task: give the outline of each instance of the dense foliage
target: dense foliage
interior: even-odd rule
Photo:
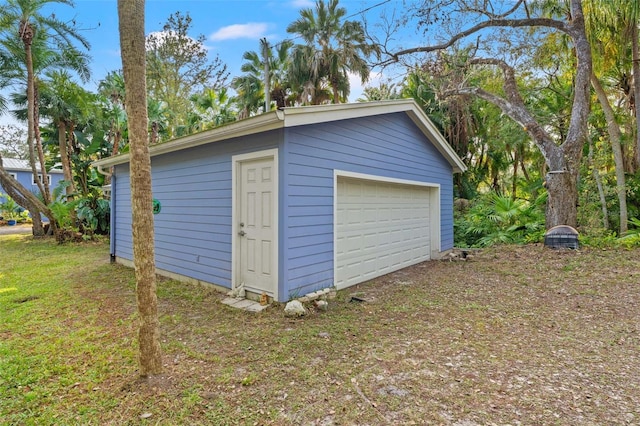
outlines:
[[[577,66],[571,38],[565,33],[524,25],[521,32],[495,31],[489,41],[459,39],[442,49],[417,51],[394,70],[404,77],[367,86],[358,101],[415,98],[467,166],[469,171],[455,176],[456,218],[456,245],[483,246],[498,243],[540,241],[545,231],[545,210],[548,194],[548,160],[532,137],[531,130],[513,119],[478,91],[506,97],[504,69],[510,69],[524,105],[558,147],[570,134]],[[38,204],[25,195],[25,207],[49,213],[60,228],[91,235],[108,231],[108,204],[102,189],[110,180],[90,167],[94,160],[128,151],[129,140],[122,70],[112,70],[92,93],[81,84],[88,78],[88,46],[75,26],[46,18],[40,12],[44,4],[68,8],[72,1],[9,0],[9,7],[0,10],[0,87],[9,89],[10,97],[0,99],[0,111],[8,110],[28,127],[3,126],[0,133],[0,155],[6,158],[24,158],[48,168],[55,165],[65,171],[65,184],[59,191],[42,185]],[[277,108],[307,104],[345,102],[350,94],[349,73],[366,82],[374,69],[372,63],[386,57],[397,60],[404,56],[390,54],[389,46],[368,32],[372,24],[355,19],[335,0],[319,0],[314,7],[301,10],[299,18],[286,27],[292,39],[274,43],[262,38],[254,50],[243,53],[242,75],[230,76],[224,63],[205,49],[203,35],[192,35],[192,16],[178,12],[170,15],[160,31],[147,35],[149,140],[154,143],[208,129]],[[585,11],[585,28],[591,47],[593,71],[588,128],[577,168],[578,228],[586,241],[624,238],[625,243],[636,243],[640,206],[640,157],[636,100],[640,86],[633,58],[637,57],[639,12],[636,2],[587,0],[566,2],[527,2],[527,13],[550,22],[562,22],[579,3]],[[491,10],[476,10],[463,0],[439,3],[417,1],[389,26],[387,40],[393,40],[393,29],[413,21],[428,41],[432,27],[441,30],[440,35],[456,34],[461,24],[451,8],[495,19],[524,5],[523,1],[496,3]],[[33,30],[33,39],[25,40],[20,28]],[[52,38],[59,30],[69,37]],[[493,54],[492,62],[480,57]]]

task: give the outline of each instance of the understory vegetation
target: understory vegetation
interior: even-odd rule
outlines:
[[[509,196],[502,196],[495,193],[489,193],[477,197],[473,200],[457,199],[454,204],[454,239],[457,247],[486,247],[498,244],[522,244],[543,242],[546,231],[544,210],[546,193],[544,193],[532,202],[522,199],[515,199]],[[582,245],[597,247],[635,247],[640,246],[640,219],[634,218],[629,219],[629,228],[623,235],[619,235],[614,231],[604,228],[593,218],[585,217],[584,225],[578,228],[580,232],[579,240]],[[583,209],[582,214],[586,216],[586,210],[599,208],[595,205],[587,204]]]

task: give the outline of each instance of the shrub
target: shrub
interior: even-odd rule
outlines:
[[[490,193],[479,197],[471,202],[471,207],[466,210],[456,210],[454,230],[457,246],[484,247],[501,243],[524,243],[540,241],[545,233],[544,220],[544,214],[541,207],[546,199],[546,193],[533,203],[520,199],[515,199],[494,193]]]

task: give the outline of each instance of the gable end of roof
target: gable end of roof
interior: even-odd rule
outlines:
[[[225,125],[217,128],[169,141],[150,147],[150,156],[154,156],[202,145],[277,129],[373,116],[401,112],[406,113],[451,165],[454,172],[464,172],[466,167],[435,126],[413,99],[402,99],[360,103],[320,105],[285,108]],[[99,160],[93,163],[101,173],[108,174],[108,168],[115,165],[127,163],[129,159],[129,154],[123,154]]]

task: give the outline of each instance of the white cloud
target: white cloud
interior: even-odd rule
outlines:
[[[315,4],[315,2],[311,0],[292,0],[290,3],[291,6],[298,9],[307,8],[314,8]]]
[[[216,41],[238,39],[242,38],[253,39],[258,39],[265,36],[268,27],[268,23],[247,23],[245,24],[236,24],[223,27],[209,36],[209,40]]]

